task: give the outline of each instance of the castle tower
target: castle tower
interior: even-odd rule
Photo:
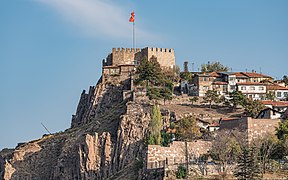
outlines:
[[[137,49],[131,48],[113,48],[112,51],[103,62],[103,66],[112,66],[131,65],[135,65],[139,63],[145,56],[149,59],[153,56],[157,57],[157,60],[162,67],[171,68],[175,67],[175,56],[174,51],[173,49],[163,48],[150,48],[146,47],[142,49],[136,48]]]

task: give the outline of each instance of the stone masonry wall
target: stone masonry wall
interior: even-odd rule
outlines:
[[[275,134],[275,130],[279,125],[280,120],[278,119],[254,119],[250,117],[244,117],[240,119],[224,120],[220,121],[220,130],[227,129],[229,130],[238,129],[242,131],[246,131],[248,136],[248,140],[251,141],[251,140],[268,133],[273,134]]]
[[[186,157],[188,154],[188,161],[193,158],[196,158],[201,156],[202,155],[207,153],[211,147],[211,143],[210,141],[206,141],[198,140],[199,141],[187,142],[187,155],[186,152],[186,147],[185,142],[181,141],[175,141],[169,146],[171,147],[162,147],[159,145],[148,145],[147,160],[147,169],[161,168],[165,166],[165,164],[168,165],[181,164],[186,162]]]
[[[114,48],[112,49],[112,53],[107,56],[106,60],[103,60],[103,66],[112,66],[127,65],[131,65],[135,64],[134,59],[138,64],[145,56],[149,59],[153,56],[155,56],[162,67],[166,67],[173,68],[175,65],[175,56],[174,51],[173,49],[163,48],[149,48],[147,47],[140,50],[139,48],[133,49],[135,48]]]
[[[142,49],[142,56],[146,56],[149,59],[153,56],[157,57],[157,60],[162,67],[168,67],[173,68],[175,65],[175,56],[174,51],[173,49],[163,48],[151,48],[145,47],[147,48]]]
[[[248,138],[250,141],[255,138],[260,137],[266,134],[275,134],[276,127],[280,126],[279,125],[279,122],[282,122],[278,119],[254,119],[249,117],[248,120]]]

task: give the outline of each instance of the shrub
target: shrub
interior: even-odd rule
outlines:
[[[184,166],[180,165],[179,167],[178,165],[178,169],[176,173],[176,178],[179,179],[185,178],[187,174],[186,169]]]

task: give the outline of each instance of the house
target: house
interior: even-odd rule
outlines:
[[[248,78],[247,81],[248,82],[269,82],[273,80],[273,78],[269,76],[262,74],[257,73],[254,71],[250,72],[240,72]]]
[[[196,93],[197,87],[193,84],[191,83],[187,80],[181,80],[180,87],[181,89],[181,93],[191,95],[196,95]]]
[[[267,92],[271,91],[275,93],[275,96],[277,100],[286,100],[288,97],[288,87],[277,85],[279,84],[274,84],[270,85],[267,85]]]
[[[274,110],[276,110],[280,112],[283,112],[287,110],[288,108],[288,101],[274,101],[268,100],[265,100],[261,101],[265,106]]]
[[[220,128],[220,124],[218,122],[214,122],[214,123],[208,125],[208,131],[211,132],[218,130]]]
[[[193,84],[195,85],[196,89],[195,95],[198,96],[203,97],[208,90],[213,90],[213,85],[212,87],[213,82],[220,81],[222,80],[219,73],[213,72],[210,73],[196,74],[194,79]]]
[[[249,98],[249,99],[254,100],[263,100],[265,98],[266,90],[266,84],[258,82],[239,82],[235,85],[237,86],[237,90],[241,92]]]
[[[272,78],[269,76],[257,73],[253,71],[254,72],[222,72],[200,73],[195,73],[194,75],[193,82],[189,82],[184,80],[181,84],[181,91],[190,95],[198,96],[203,97],[208,90],[216,90],[219,95],[227,96],[231,92],[238,90],[245,94],[249,98],[253,100],[257,100],[264,99],[264,95],[266,94],[266,84],[263,83],[271,82]],[[287,95],[286,91],[281,94],[281,97]],[[280,93],[279,94],[280,97]]]
[[[215,81],[217,82],[213,82],[212,85],[212,89],[218,91],[216,92],[220,95],[224,95],[228,94],[228,84],[227,82]]]
[[[258,117],[257,115],[256,119],[282,119],[284,113],[271,108],[267,108],[259,112]]]
[[[209,125],[209,122],[202,120],[198,118],[196,119],[197,121],[197,126],[201,128],[199,129],[207,129]]]

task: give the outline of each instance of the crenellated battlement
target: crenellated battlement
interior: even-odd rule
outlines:
[[[156,52],[172,53],[174,53],[174,50],[170,48],[157,48],[153,47],[149,48],[147,47],[149,51]]]
[[[139,48],[112,48],[112,53],[136,53],[141,51],[141,49]]]
[[[150,47],[146,47],[141,49],[139,48],[112,48],[112,53],[111,53],[107,56],[106,60],[103,60],[103,66],[109,66],[130,65],[134,65],[135,63],[139,63],[145,56],[149,59],[153,56],[157,57],[157,59],[161,66],[166,67],[170,67],[170,68],[175,66],[175,59],[174,50],[170,48],[164,48]]]

